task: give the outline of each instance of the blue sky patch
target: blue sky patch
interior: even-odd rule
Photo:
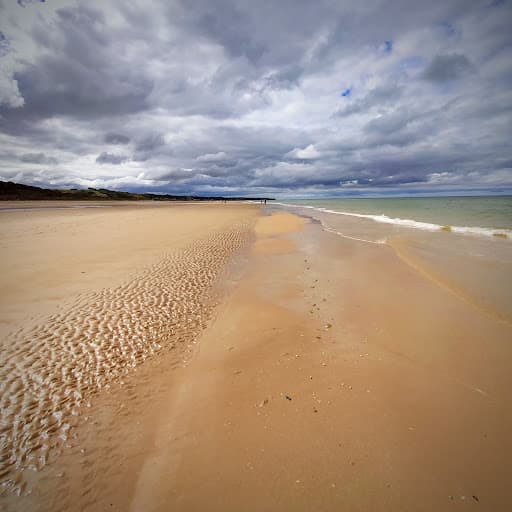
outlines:
[[[390,54],[391,52],[392,54],[393,46],[393,41],[389,40],[388,40],[384,42],[384,53]]]
[[[344,90],[341,94],[342,97],[349,97],[351,95],[352,89],[350,88],[348,88]]]
[[[447,36],[449,37],[453,37],[454,36],[457,34],[457,31],[453,24],[447,21],[445,21],[441,23],[441,25],[445,31]]]

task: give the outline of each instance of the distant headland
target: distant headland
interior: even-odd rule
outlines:
[[[234,197],[212,196],[178,195],[169,194],[137,193],[90,188],[84,189],[71,188],[69,189],[51,189],[32,186],[11,182],[0,181],[0,201],[27,200],[113,200],[136,201],[146,200],[165,201],[270,201],[275,199],[268,197]]]

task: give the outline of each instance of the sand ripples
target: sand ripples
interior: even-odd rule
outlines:
[[[83,417],[93,395],[117,381],[157,352],[189,345],[205,325],[211,313],[213,285],[231,255],[243,246],[249,235],[249,226],[242,224],[230,230],[216,234],[167,256],[126,284],[83,296],[72,306],[50,317],[32,329],[21,329],[4,342],[1,349],[0,394],[0,479],[3,492],[23,493],[27,486],[26,469],[39,470],[56,455],[69,438],[72,427]]]

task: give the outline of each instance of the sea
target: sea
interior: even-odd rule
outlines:
[[[462,197],[421,197],[309,199],[277,201],[272,208],[283,209],[312,219],[321,225],[326,232],[355,242],[377,245],[393,250],[400,259],[433,283],[502,321],[512,324],[512,196],[468,196]]]
[[[453,197],[345,198],[301,200],[281,202],[294,206],[314,209],[335,214],[365,218],[381,223],[431,231],[442,229],[460,233],[484,236],[494,236],[500,233],[512,239],[512,196],[473,196],[469,197]]]

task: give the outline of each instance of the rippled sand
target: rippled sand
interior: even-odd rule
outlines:
[[[57,312],[36,315],[3,341],[4,353],[18,360],[1,377],[26,389],[2,394],[4,402],[11,393],[26,427],[11,414],[4,425],[20,423],[10,449],[23,463],[6,465],[8,485],[0,510],[68,511],[269,510],[452,510],[473,507],[490,511],[511,509],[512,495],[508,482],[512,469],[510,445],[511,327],[403,262],[389,245],[360,242],[323,231],[320,224],[282,211],[259,217],[257,207],[199,207],[100,212],[37,214],[50,228],[29,223],[30,235],[11,229],[9,272],[0,276],[0,285],[10,284],[12,308],[5,311],[11,325],[22,311],[46,311],[55,305],[55,297],[66,297]],[[25,252],[14,235],[31,241],[42,230],[40,251]],[[52,230],[67,234],[67,246],[51,251],[63,236],[49,236]],[[38,467],[40,453],[50,462],[39,471],[23,470],[22,465]],[[96,243],[90,262],[82,253],[91,240]],[[25,416],[22,394],[37,405]],[[44,366],[33,354],[46,353]],[[59,264],[43,257],[53,253]],[[74,232],[81,235],[70,244]]]
[[[148,358],[159,352],[177,349],[177,357],[184,358],[186,353],[180,347],[188,347],[205,326],[213,307],[216,281],[230,258],[245,245],[250,235],[250,222],[246,219],[233,222],[226,228],[192,241],[178,250],[169,250],[154,264],[138,272],[123,284],[79,295],[57,313],[42,318],[34,325],[22,326],[3,340],[0,349],[0,410],[1,439],[0,472],[2,493],[22,494],[30,491],[30,470],[39,470],[56,457],[65,445],[74,426],[86,418],[93,397],[102,389],[120,381]]]

